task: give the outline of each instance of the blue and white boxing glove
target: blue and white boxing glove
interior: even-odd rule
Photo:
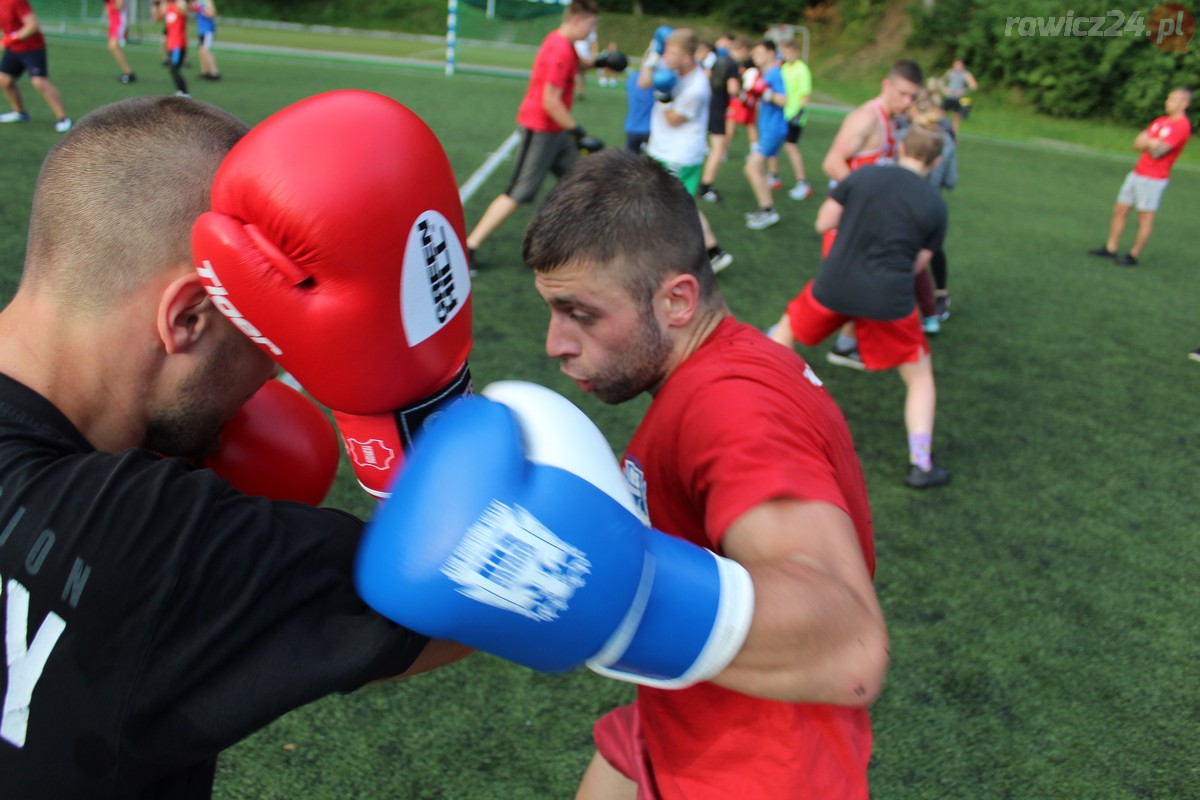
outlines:
[[[367,526],[356,561],[356,585],[362,598],[382,615],[431,637],[454,640],[544,672],[560,672],[585,664],[608,677],[676,689],[714,677],[726,667],[743,645],[754,609],[754,590],[748,573],[737,563],[643,524],[607,442],[587,417],[565,398],[542,386],[504,381],[456,404],[423,432],[391,493]]]
[[[667,67],[661,66],[655,69],[652,78],[652,85],[655,98],[658,102],[669,103],[674,100],[674,91],[678,82],[678,74]]]

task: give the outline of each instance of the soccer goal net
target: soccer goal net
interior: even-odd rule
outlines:
[[[534,50],[546,35],[561,23],[563,10],[570,0],[448,0],[446,63],[446,74],[453,75],[457,65],[474,47],[511,48],[517,50]]]
[[[32,4],[42,30],[54,34],[107,37],[108,27],[108,16],[104,0],[36,0]],[[151,15],[151,0],[125,0],[124,4],[128,18],[127,39],[131,41],[154,40],[161,29],[161,24],[153,23]]]

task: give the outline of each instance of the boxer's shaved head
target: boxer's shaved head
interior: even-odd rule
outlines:
[[[191,262],[190,229],[196,217],[208,210],[213,177],[226,153],[249,130],[241,121],[213,106],[186,98],[143,96],[114,103],[87,114],[60,140],[45,159],[35,191],[21,288],[52,293],[61,303],[83,312],[104,310],[153,275]]]

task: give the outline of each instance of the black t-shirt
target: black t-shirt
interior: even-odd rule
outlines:
[[[0,374],[0,573],[8,666],[0,680],[6,698],[0,733],[0,795],[24,800],[86,798],[209,798],[216,754],[286,712],[332,692],[347,691],[406,670],[428,640],[374,615],[354,593],[350,574],[362,522],[340,511],[244,496],[210,471],[134,449],[119,453],[97,452],[52,404],[26,387]]]
[[[853,172],[830,191],[830,196],[844,207],[835,241],[814,282],[813,297],[825,307],[848,316],[881,320],[901,319],[913,311],[915,301],[913,263],[920,249],[940,250],[945,233],[948,212],[945,203],[925,178],[900,165],[863,167]]]
[[[726,54],[719,54],[710,72],[711,91],[710,112],[710,118],[716,117],[723,118],[730,99],[728,88],[728,79],[738,77],[738,68],[732,57]]]

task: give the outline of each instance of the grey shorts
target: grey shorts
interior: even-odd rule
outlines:
[[[1155,212],[1159,207],[1163,193],[1168,183],[1168,179],[1155,179],[1139,175],[1131,171],[1126,177],[1117,197],[1117,204],[1134,206],[1140,212]]]
[[[512,180],[505,194],[518,203],[530,202],[535,198],[548,172],[553,172],[556,177],[561,177],[580,157],[578,149],[568,132],[548,133],[522,129],[522,138]]]

